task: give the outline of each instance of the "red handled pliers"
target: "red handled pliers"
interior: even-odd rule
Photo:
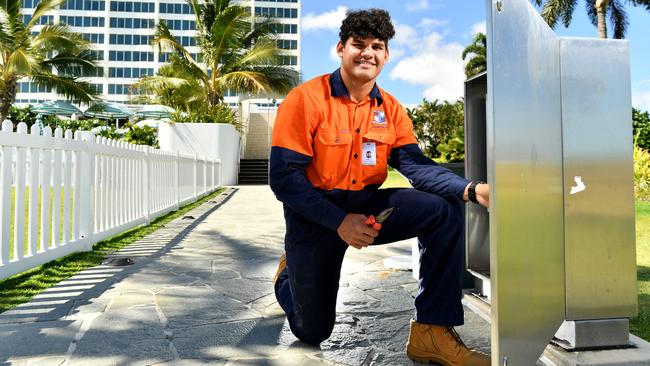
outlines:
[[[393,212],[394,208],[392,207],[384,210],[379,213],[376,217],[372,215],[370,215],[366,221],[363,223],[371,227],[376,230],[380,230],[382,226],[382,224],[390,215]]]

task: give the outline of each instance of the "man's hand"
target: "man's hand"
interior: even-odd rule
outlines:
[[[378,235],[378,231],[363,223],[369,218],[367,216],[360,214],[347,214],[346,216],[337,229],[337,231],[342,240],[354,248],[359,249],[366,247],[374,242],[374,238]]]

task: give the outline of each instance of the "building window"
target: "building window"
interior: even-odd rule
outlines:
[[[110,11],[134,12],[151,13],[155,12],[155,3],[151,2],[137,2],[115,1],[110,1]]]
[[[110,28],[120,28],[139,29],[143,29],[154,28],[156,22],[152,19],[136,18],[122,18],[110,17]]]
[[[71,16],[65,16],[61,15],[60,18],[60,23],[66,24],[70,26],[81,27],[104,27],[105,23],[105,19],[102,17],[93,17]]]
[[[154,72],[153,68],[124,68],[110,67],[109,70],[109,77],[130,78],[138,78],[148,76],[153,76]]]
[[[153,52],[126,51],[109,51],[109,61],[146,61],[153,62]]]
[[[85,10],[88,11],[105,11],[105,1],[101,0],[69,0],[61,5],[59,9]]]
[[[276,18],[298,18],[297,12],[298,8],[287,8],[255,7],[255,16],[262,16]]]
[[[281,39],[276,41],[277,43],[277,48],[282,49],[290,50],[294,50],[297,49],[297,40],[291,40]]]
[[[281,55],[280,58],[280,63],[281,65],[285,65],[296,66],[297,64],[297,56]]]

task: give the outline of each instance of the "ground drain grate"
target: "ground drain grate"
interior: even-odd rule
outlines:
[[[195,217],[190,215],[185,215],[187,216],[183,216],[182,219],[183,220],[195,220]]]
[[[135,262],[131,259],[126,257],[122,257],[118,258],[111,258],[106,260],[102,262],[102,265],[113,266],[124,266],[133,265],[134,263]]]

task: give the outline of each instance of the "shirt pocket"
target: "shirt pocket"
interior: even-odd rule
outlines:
[[[312,162],[316,172],[326,182],[334,183],[337,179],[347,175],[349,168],[349,159],[352,147],[353,138],[351,134],[334,131],[320,130],[317,135],[316,139],[314,155]]]
[[[368,132],[363,135],[363,142],[375,142],[376,158],[376,165],[362,165],[363,181],[365,185],[374,184],[382,184],[386,178],[387,174],[387,163],[390,152],[391,145],[395,142],[396,138],[395,133],[388,131],[384,131],[380,132]]]
[[[368,132],[363,135],[363,142],[374,142],[376,147],[376,165],[372,166],[364,166],[364,167],[380,169],[386,169],[388,158],[390,153],[390,149],[391,145],[395,142],[396,136],[394,132],[388,131],[384,131],[380,132]]]

